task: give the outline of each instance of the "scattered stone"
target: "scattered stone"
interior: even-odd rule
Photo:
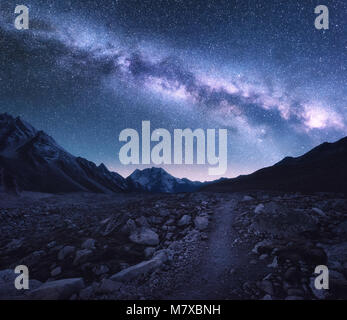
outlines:
[[[84,241],[81,247],[82,247],[82,249],[94,250],[96,249],[95,246],[96,241],[93,239],[88,239]]]
[[[317,208],[312,208],[312,211],[323,217],[326,217],[326,215],[321,209]]]
[[[75,252],[75,247],[73,246],[66,246],[64,247],[59,251],[58,256],[58,260],[63,260],[68,256]]]
[[[75,265],[81,264],[87,261],[89,257],[92,253],[92,251],[87,249],[82,249],[84,250],[78,250],[76,253],[75,260],[74,258],[73,265]]]
[[[141,228],[143,229],[138,230],[130,235],[129,239],[133,242],[139,244],[147,245],[151,246],[155,246],[159,244],[159,235],[150,229],[146,228]]]
[[[62,270],[61,267],[57,267],[51,271],[51,276],[54,277],[55,277],[61,274]]]
[[[30,291],[29,296],[31,299],[40,300],[66,300],[70,298],[74,294],[79,292],[84,287],[84,283],[82,278],[73,278],[69,279],[65,279],[47,282],[43,284],[35,290]]]
[[[183,215],[185,216],[182,216],[180,220],[178,222],[178,226],[185,226],[189,224],[190,224],[191,220],[191,216],[187,215]]]
[[[273,285],[271,281],[267,280],[264,280],[259,283],[258,287],[266,293],[272,296],[274,293]]]
[[[145,247],[144,254],[145,252],[145,257],[148,258],[152,257],[155,251],[155,248],[151,247],[147,247],[146,249]]]
[[[265,206],[262,204],[258,204],[254,210],[255,215],[256,214],[259,214],[263,212],[264,212],[264,210]]]
[[[109,268],[105,265],[98,265],[100,266],[95,266],[92,271],[98,276],[105,274],[109,272]]]
[[[277,256],[275,256],[271,264],[268,265],[269,268],[277,268],[278,266],[278,260]]]
[[[98,294],[113,294],[117,292],[121,288],[122,284],[122,283],[108,279],[103,279],[100,284],[95,291]]]
[[[162,262],[158,259],[153,259],[148,261],[144,261],[138,264],[125,269],[119,272],[111,277],[111,280],[124,282],[129,281],[143,274],[154,271],[155,270],[161,266]]]
[[[194,221],[195,227],[199,230],[204,230],[208,227],[209,221],[207,217],[205,217],[197,216]]]

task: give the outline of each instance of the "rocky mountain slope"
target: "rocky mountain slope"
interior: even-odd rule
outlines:
[[[187,179],[182,179],[176,178],[171,175],[161,168],[156,168],[155,167],[142,170],[136,170],[125,180],[128,182],[130,190],[135,190],[155,193],[156,192],[169,193],[188,192],[192,192],[197,190],[204,184],[200,182],[194,182]]]
[[[73,156],[57,144],[52,138],[42,131],[37,130],[19,117],[15,118],[7,114],[2,114],[0,117],[0,167],[7,176],[12,176],[20,188],[26,190],[52,193],[63,192],[92,191],[90,192],[123,192],[126,188],[125,179],[115,173],[108,171],[104,165],[97,166],[92,162],[80,157]]]
[[[206,191],[212,191],[225,192],[250,190],[297,191],[314,192],[318,191],[343,192],[347,192],[347,137],[346,137],[334,143],[323,143],[302,156],[295,158],[291,157],[287,157],[273,166],[261,169],[249,175],[225,180],[224,181],[209,185],[203,188]]]
[[[51,193],[84,191],[105,193],[110,192],[144,192],[171,193],[195,191],[204,184],[186,179],[179,179],[174,177],[161,168],[153,168],[135,171],[126,179],[114,172],[109,171],[104,164],[97,166],[92,162],[80,157],[73,156],[56,143],[53,138],[42,131],[37,130],[19,117],[15,118],[7,114],[1,114],[0,119],[0,170],[4,170],[5,174],[15,181],[19,188],[25,190]]]

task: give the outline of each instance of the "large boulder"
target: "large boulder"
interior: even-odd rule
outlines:
[[[26,294],[32,290],[38,288],[41,284],[42,286],[42,282],[39,281],[34,279],[29,280],[29,290],[19,290],[15,288],[15,280],[17,276],[19,275],[14,273],[14,270],[10,269],[5,269],[7,270],[1,270],[0,273],[0,300],[4,299],[8,300],[15,299],[26,299]]]
[[[129,281],[143,274],[154,271],[162,265],[162,261],[163,260],[154,258],[148,261],[144,261],[140,263],[125,269],[124,269],[111,277],[110,279],[114,281],[120,281],[122,282]]]
[[[190,224],[191,220],[191,216],[187,215],[183,215],[185,216],[182,216],[180,220],[178,222],[178,226],[185,226],[189,224]]]
[[[139,244],[147,245],[151,246],[155,246],[159,244],[159,237],[157,233],[148,228],[142,228],[138,230],[137,230],[130,235],[129,238],[132,242]]]
[[[82,278],[73,278],[69,279],[65,279],[54,281],[47,282],[43,284],[35,290],[31,291],[29,297],[36,300],[66,300],[70,298],[73,294],[77,293],[84,288],[84,283]]]

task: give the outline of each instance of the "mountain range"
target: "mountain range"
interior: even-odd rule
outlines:
[[[206,186],[202,188],[205,191],[223,192],[253,190],[291,191],[306,192],[347,192],[347,136],[334,143],[326,142],[316,147],[302,156],[296,157],[287,157],[273,166],[261,169],[249,175],[241,176],[231,179],[227,179],[223,181]]]
[[[155,168],[140,170],[136,170],[126,179],[114,172],[109,171],[104,164],[97,165],[83,158],[73,156],[56,143],[54,139],[42,131],[37,130],[19,117],[15,118],[5,113],[0,115],[0,169],[5,170],[6,174],[14,177],[20,189],[33,191],[53,193],[86,191],[107,193],[112,192],[161,192],[170,193],[195,191],[204,184],[200,182],[193,182],[187,179],[179,179],[174,177],[161,168]]]
[[[0,170],[14,178],[19,188],[23,190],[53,193],[80,192],[96,192],[100,193],[127,192],[173,193],[199,191],[226,192],[255,190],[296,191],[310,192],[317,191],[347,192],[347,136],[334,143],[323,143],[300,157],[287,157],[273,166],[261,169],[251,174],[230,179],[223,178],[213,182],[199,182],[176,178],[161,168],[149,168],[142,170],[137,169],[127,178],[108,170],[104,163],[98,166],[94,163],[83,158],[74,156],[57,144],[54,139],[42,131],[38,130],[19,117],[15,118],[6,113],[0,115]]]

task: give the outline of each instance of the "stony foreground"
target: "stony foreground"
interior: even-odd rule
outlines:
[[[18,198],[0,194],[0,284],[0,299],[347,299],[347,201],[343,195],[333,194],[274,194],[258,192],[245,194],[196,193],[169,195],[103,195],[86,193],[82,194],[56,195],[25,193]],[[324,264],[328,266],[330,273],[330,290],[316,290],[313,285],[315,266]],[[14,288],[15,268],[18,264],[28,266],[30,274],[30,290],[19,291]]]

